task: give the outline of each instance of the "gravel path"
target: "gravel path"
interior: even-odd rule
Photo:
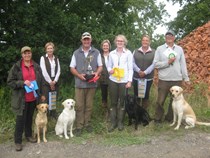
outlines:
[[[183,136],[172,138],[168,135],[163,134],[157,137],[152,137],[146,144],[138,145],[133,145],[124,147],[118,146],[107,146],[99,144],[96,144],[89,142],[81,144],[74,144],[66,142],[58,141],[50,141],[46,143],[41,142],[40,144],[31,144],[27,142],[24,142],[24,149],[20,152],[16,152],[14,146],[13,142],[2,144],[0,146],[0,158],[53,158],[62,158],[66,157],[73,158],[210,158],[210,133],[207,133],[187,130]]]

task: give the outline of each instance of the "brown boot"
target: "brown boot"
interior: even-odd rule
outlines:
[[[22,149],[22,144],[16,143],[15,146],[16,151],[21,151]]]
[[[37,139],[32,137],[26,137],[26,140],[31,143],[36,143],[37,141]]]

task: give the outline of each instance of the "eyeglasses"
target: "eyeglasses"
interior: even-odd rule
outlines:
[[[117,42],[125,42],[122,40],[117,40]]]

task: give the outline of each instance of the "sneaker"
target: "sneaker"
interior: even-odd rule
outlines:
[[[85,127],[85,128],[88,133],[92,133],[93,131],[93,130],[92,126],[89,125]]]
[[[16,151],[21,151],[22,149],[22,144],[16,143],[15,146]]]
[[[75,129],[73,132],[76,137],[80,137],[82,133],[82,129]]]
[[[36,143],[37,141],[35,138],[31,137],[26,137],[26,140],[31,143]]]

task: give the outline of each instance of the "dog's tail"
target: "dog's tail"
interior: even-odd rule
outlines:
[[[201,125],[210,126],[210,123],[205,122],[201,122],[197,121],[196,122],[197,125]]]

